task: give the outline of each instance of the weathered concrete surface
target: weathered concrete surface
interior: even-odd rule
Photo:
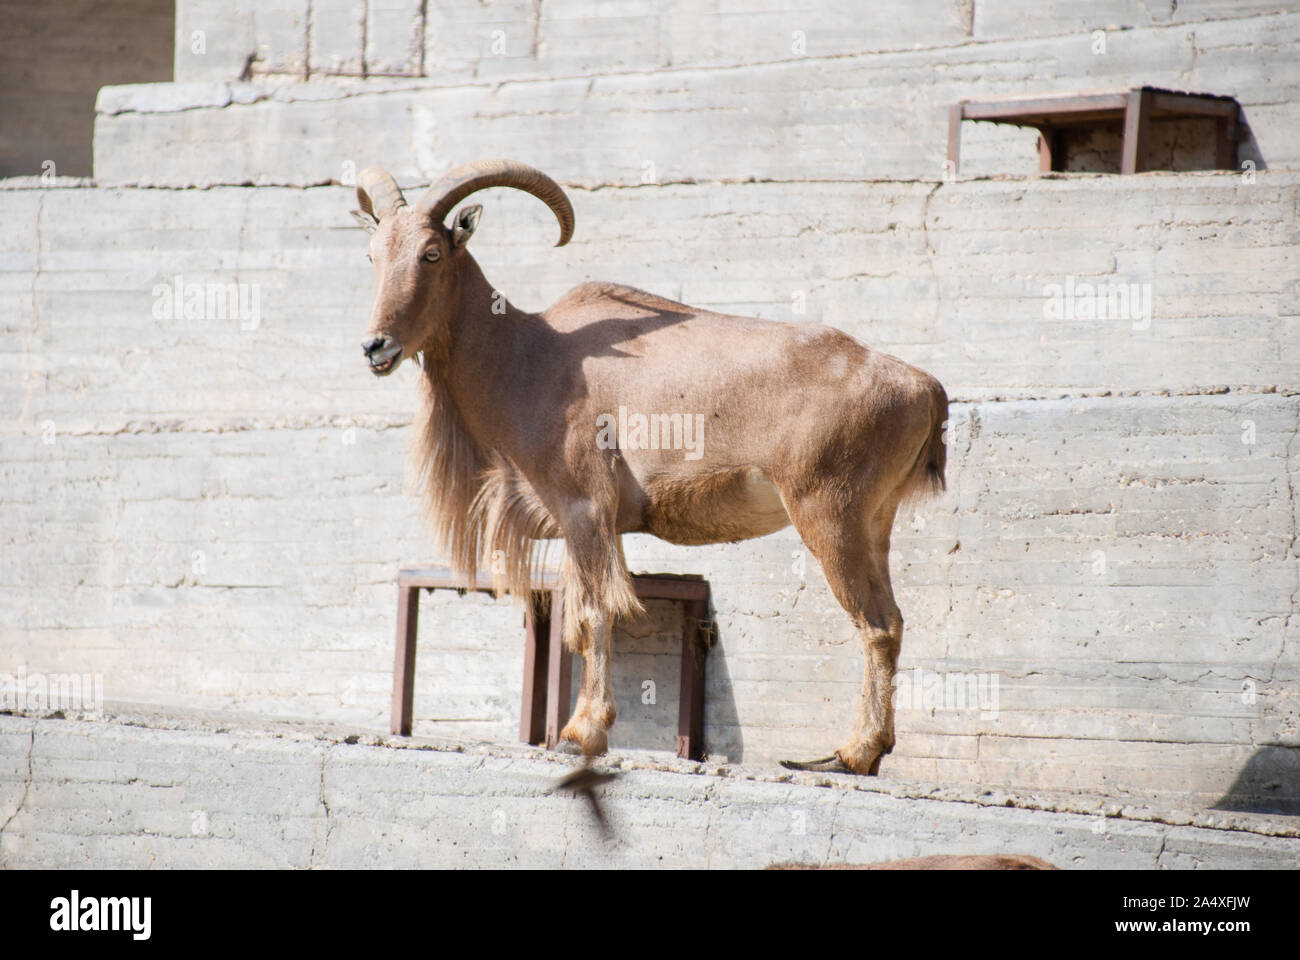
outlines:
[[[301,185],[344,181],[371,162],[387,166],[404,182],[425,182],[470,157],[506,155],[537,165],[569,184],[633,184],[687,180],[812,180],[917,179],[944,175],[948,107],[957,99],[1148,84],[1235,96],[1241,102],[1251,138],[1241,145],[1240,158],[1273,169],[1300,169],[1300,61],[1293,54],[1300,37],[1300,13],[1116,31],[1104,55],[1093,55],[1087,32],[894,52],[820,56],[726,66],[686,66],[645,71],[447,83],[435,79],[233,83],[215,82],[104,88],[97,103],[95,176],[102,182],[180,186],[243,183]],[[963,135],[962,175],[1023,174],[1036,171],[1035,132],[968,123]]]
[[[1094,0],[1080,4],[1009,0],[978,4],[970,0],[873,0],[867,16],[858,0],[746,3],[727,0],[515,0],[356,0],[335,6],[267,0],[177,0],[176,80],[235,80],[245,73],[303,78],[309,75],[354,75],[360,62],[368,75],[402,73],[454,82],[490,78],[519,78],[649,70],[680,66],[740,66],[809,56],[828,56],[950,46],[993,40],[1070,36],[1091,54],[1095,31],[1116,32],[1167,26],[1194,28],[1210,20],[1236,20],[1300,8],[1294,0],[1185,0],[1165,5],[1136,0]],[[301,53],[310,44],[326,44],[337,56],[314,58],[309,65]],[[197,29],[222,40],[198,54],[191,43]],[[275,7],[291,9],[292,16],[271,16]],[[363,19],[367,27],[363,39],[353,25]]]
[[[1296,517],[1296,176],[1267,172],[1252,185],[1225,175],[907,184],[708,184],[576,192],[578,236],[561,251],[536,200],[491,194],[475,254],[518,304],[538,309],[580,279],[620,279],[701,305],[787,320],[829,322],[937,373],[953,395],[948,496],[899,517],[893,579],[908,623],[902,668],[999,679],[997,711],[973,703],[907,704],[887,773],[1020,788],[1091,789],[1211,803],[1230,793],[1283,809],[1297,807]],[[370,277],[346,188],[180,190],[1,190],[0,288],[3,456],[0,460],[0,672],[103,673],[108,697],[313,715],[380,726],[388,707],[396,568],[436,559],[401,478],[413,393],[408,370],[379,383],[364,371],[355,345],[369,307]],[[712,582],[720,638],[709,665],[707,732],[711,752],[748,763],[825,754],[845,736],[862,663],[847,620],[792,530],[746,544],[700,549],[629,538],[632,568],[704,573]],[[486,600],[441,595],[424,604],[417,728],[509,742],[515,736],[522,669],[518,610]],[[669,748],[676,716],[676,612],[668,604],[618,638],[616,747]],[[1152,283],[1152,322],[1043,319],[1043,289],[1068,277]],[[155,286],[184,283],[257,285],[259,317],[155,314]]]
[[[1296,742],[1296,670],[1292,614],[1296,577],[1290,492],[1297,397],[1101,399],[956,407],[949,497],[902,517],[894,542],[895,579],[908,624],[902,668],[997,676],[997,704],[915,704],[900,712],[899,773],[1016,785],[1086,788],[1104,777],[1114,790],[1197,796],[1207,802],[1226,792],[1259,744]],[[350,447],[341,428],[158,432],[14,437],[5,476],[4,671],[103,672],[109,697],[237,706],[381,722],[388,707],[396,568],[429,559],[429,540],[398,483],[403,431],[357,429]],[[641,536],[627,539],[632,569],[695,571],[711,578],[720,640],[710,659],[707,722],[711,752],[765,761],[828,750],[845,734],[861,666],[848,621],[791,529],[760,540],[715,548],[675,548]],[[442,594],[424,606],[416,721],[426,728],[513,740],[522,672],[519,612],[508,605]],[[668,747],[675,714],[677,613],[668,607],[617,641],[618,744]],[[1256,422],[1256,445],[1240,443],[1242,418]],[[640,702],[646,680],[657,690],[654,705]]]
[[[1077,869],[1294,869],[1300,856],[1300,838],[1291,819],[1118,803],[1101,797],[1004,794],[885,779],[783,775],[732,765],[701,765],[629,755],[610,758],[622,776],[598,791],[614,832],[603,840],[583,802],[549,791],[574,762],[537,751],[444,741],[395,742],[371,734],[228,716],[219,721],[138,713],[103,722],[0,716],[0,866],[11,868],[264,867],[268,868],[571,867],[756,868],[778,862],[857,863],[936,853],[1024,853]]]
[[[709,308],[796,322],[828,322],[931,371],[960,399],[1242,390],[1291,392],[1300,387],[1300,265],[1300,176],[1262,172],[1252,184],[1226,173],[943,183],[709,184],[571,191],[578,219],[575,239],[559,250],[544,206],[511,190],[488,193],[474,254],[512,301],[527,309],[542,309],[583,279],[616,280]],[[348,215],[355,194],[338,187],[313,189],[113,190],[0,190],[0,204],[11,228],[0,241],[0,323],[9,335],[0,345],[2,402],[28,424],[39,414],[66,426],[176,417],[243,417],[267,423],[294,417],[400,418],[410,413],[410,391],[363,376],[355,352],[369,310],[372,282],[363,235]],[[1046,297],[1071,278],[1078,284],[1140,285],[1149,295],[1150,315],[1101,319],[1048,318]],[[259,316],[190,317],[166,298],[178,275],[188,284],[247,284]]]
[[[22,0],[0,0],[0,177],[43,174],[49,180],[57,176],[86,176],[91,173],[94,105],[99,87],[108,84],[172,81],[171,38],[174,18],[172,0],[117,0],[109,5],[95,0],[61,0],[57,3],[33,3]]]
[[[304,731],[269,737],[261,720],[231,737],[204,723],[173,731],[45,720],[0,720],[0,863],[759,865],[770,859],[870,860],[932,852],[1019,850],[1069,866],[1295,865],[1294,829],[1223,810],[1300,812],[1300,667],[1296,652],[1299,212],[1300,71],[1297,3],[1109,0],[1089,5],[891,0],[864,18],[856,5],[608,0],[596,9],[575,0],[349,0],[341,3],[181,0],[174,84],[106,88],[99,102],[97,171],[103,183],[342,183],[372,161],[417,184],[470,157],[505,153],[541,165],[571,187],[579,218],[576,242],[557,252],[544,210],[519,194],[490,195],[475,255],[521,307],[541,308],[581,279],[616,279],[710,308],[838,327],[938,374],[953,395],[948,496],[899,517],[893,575],[906,620],[898,742],[886,775],[978,786],[935,788],[896,780],[823,789],[772,780],[775,759],[826,754],[846,734],[862,663],[847,621],[793,531],[735,546],[688,550],[631,537],[632,568],[704,573],[712,582],[718,633],[707,676],[708,775],[662,771],[676,716],[678,611],[664,603],[617,636],[615,749],[640,749],[610,794],[626,830],[622,847],[599,849],[575,805],[543,794],[558,762],[514,749],[521,669],[519,611],[478,597],[424,600],[416,730],[498,744],[407,752]],[[145,190],[6,182],[0,192],[0,558],[0,673],[101,674],[109,698],[315,716],[382,730],[388,703],[396,568],[435,559],[400,478],[412,397],[409,371],[377,384],[357,359],[371,281],[345,187]],[[942,182],[947,106],[954,98],[1136,84],[1232,93],[1243,102],[1257,174]],[[1033,134],[966,127],[963,174],[1016,174],[1034,169]],[[1092,317],[1086,285],[1133,285],[1150,312]],[[200,309],[164,305],[171,283],[199,284]],[[1083,143],[1081,165],[1107,163],[1113,141]],[[1049,292],[1075,289],[1068,315],[1049,314]],[[1109,796],[1119,819],[1099,820],[1090,793]],[[1156,148],[1196,152],[1163,130]],[[1083,791],[1051,802],[1024,791]]]

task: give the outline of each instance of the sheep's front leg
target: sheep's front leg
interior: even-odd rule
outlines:
[[[608,746],[608,731],[616,719],[616,708],[613,694],[611,674],[612,620],[606,615],[591,611],[581,627],[582,636],[579,651],[583,657],[582,681],[574,713],[561,732],[560,740],[574,742],[584,755],[604,754]]]
[[[612,627],[616,617],[643,613],[626,569],[620,537],[614,531],[616,497],[611,489],[606,497],[575,504],[565,518],[566,547],[563,577],[564,645],[583,656],[584,665],[581,689],[573,715],[559,737],[577,745],[585,755],[604,754],[608,745],[608,731],[616,715],[611,673]]]

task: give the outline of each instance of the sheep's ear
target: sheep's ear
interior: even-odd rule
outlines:
[[[456,216],[452,234],[452,243],[454,247],[459,247],[465,244],[472,235],[476,228],[482,212],[482,206],[478,203],[461,209]]]
[[[370,213],[357,210],[352,210],[350,215],[369,233],[374,233],[378,228],[378,221]]]

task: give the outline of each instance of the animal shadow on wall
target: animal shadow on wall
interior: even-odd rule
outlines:
[[[1267,744],[1259,747],[1252,753],[1232,784],[1212,809],[1265,814],[1300,815],[1300,746],[1281,744]]]

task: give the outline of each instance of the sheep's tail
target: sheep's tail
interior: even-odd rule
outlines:
[[[911,497],[935,496],[946,490],[946,432],[948,428],[948,398],[945,390],[937,380],[930,378],[928,385],[931,403],[931,423],[929,437],[921,451],[907,483],[906,496]]]

